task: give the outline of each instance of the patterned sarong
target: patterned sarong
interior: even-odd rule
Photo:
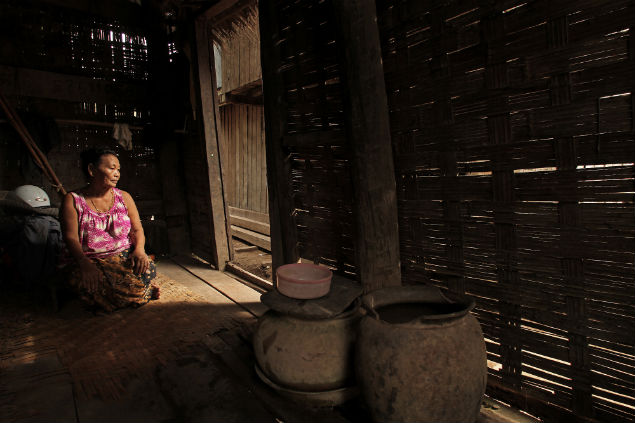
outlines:
[[[147,272],[141,276],[135,275],[129,258],[130,250],[126,250],[111,256],[103,258],[90,258],[100,270],[104,276],[96,292],[90,293],[81,284],[82,277],[80,268],[76,265],[71,266],[69,282],[73,290],[77,292],[82,300],[90,306],[96,306],[108,312],[121,308],[132,306],[140,306],[150,301],[153,297],[155,287],[150,283],[156,275],[156,268],[152,260]]]

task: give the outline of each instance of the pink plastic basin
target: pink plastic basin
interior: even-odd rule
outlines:
[[[299,299],[312,299],[321,297],[327,294],[330,289],[332,274],[330,270],[324,267],[308,263],[295,263],[281,266],[276,270],[277,280],[277,288],[280,293],[288,297]]]

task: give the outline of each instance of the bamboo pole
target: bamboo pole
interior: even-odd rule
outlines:
[[[51,166],[43,152],[37,147],[37,145],[24,125],[16,111],[9,105],[4,96],[0,95],[0,105],[6,114],[9,121],[19,134],[21,139],[31,154],[36,163],[51,182],[58,192],[61,192],[62,195],[66,195],[66,191]]]

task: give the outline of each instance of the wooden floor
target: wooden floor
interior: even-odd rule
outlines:
[[[126,314],[85,317],[95,329],[102,323],[126,321],[130,324],[141,312],[154,313],[152,319],[160,318],[161,327],[152,326],[151,330],[158,332],[155,337],[144,337],[160,344],[162,333],[169,334],[170,325],[182,332],[192,331],[180,334],[183,341],[176,356],[155,363],[148,359],[150,371],[124,380],[120,394],[113,397],[86,394],[79,391],[74,369],[64,365],[69,355],[67,349],[41,348],[35,353],[29,353],[28,345],[10,348],[10,341],[0,342],[0,422],[98,422],[135,421],[156,422],[365,422],[370,420],[357,400],[333,409],[311,409],[283,398],[259,380],[254,371],[254,359],[250,344],[250,337],[258,317],[267,310],[259,301],[261,293],[189,256],[160,260],[157,266],[160,274],[179,284],[183,293],[192,298],[186,307],[177,307],[166,300]],[[478,422],[528,422],[532,420],[490,400],[483,407]],[[93,354],[107,356],[112,355],[119,336],[129,336],[124,326],[108,333],[109,342],[95,344]],[[61,309],[48,317],[58,322],[77,317],[78,311],[72,309],[72,305],[63,305]],[[25,339],[37,339],[44,334],[29,333]],[[17,357],[16,351],[22,351],[25,357]],[[25,316],[34,316],[24,309]]]

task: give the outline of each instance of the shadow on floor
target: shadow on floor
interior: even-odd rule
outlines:
[[[258,379],[254,370],[250,339],[256,319],[233,302],[223,298],[212,304],[171,280],[164,280],[161,285],[162,299],[137,309],[127,309],[108,314],[95,314],[85,309],[75,298],[62,298],[60,311],[54,312],[44,297],[38,301],[22,293],[1,291],[0,299],[0,421],[24,422],[29,421],[122,421],[190,422],[197,421],[248,422],[291,422],[346,421],[337,410],[312,410],[281,398]]]
[[[31,421],[105,422],[128,421],[161,422],[307,422],[367,422],[371,419],[359,400],[352,400],[342,406],[318,409],[283,398],[259,379],[254,369],[255,361],[251,346],[251,337],[257,319],[241,306],[214,291],[200,295],[180,283],[164,277],[160,281],[162,295],[160,300],[136,309],[127,309],[108,314],[96,314],[83,308],[77,299],[62,295],[60,311],[53,311],[46,297],[35,297],[0,288],[0,421],[24,422]],[[502,417],[486,409],[479,417],[478,423],[521,421]]]

